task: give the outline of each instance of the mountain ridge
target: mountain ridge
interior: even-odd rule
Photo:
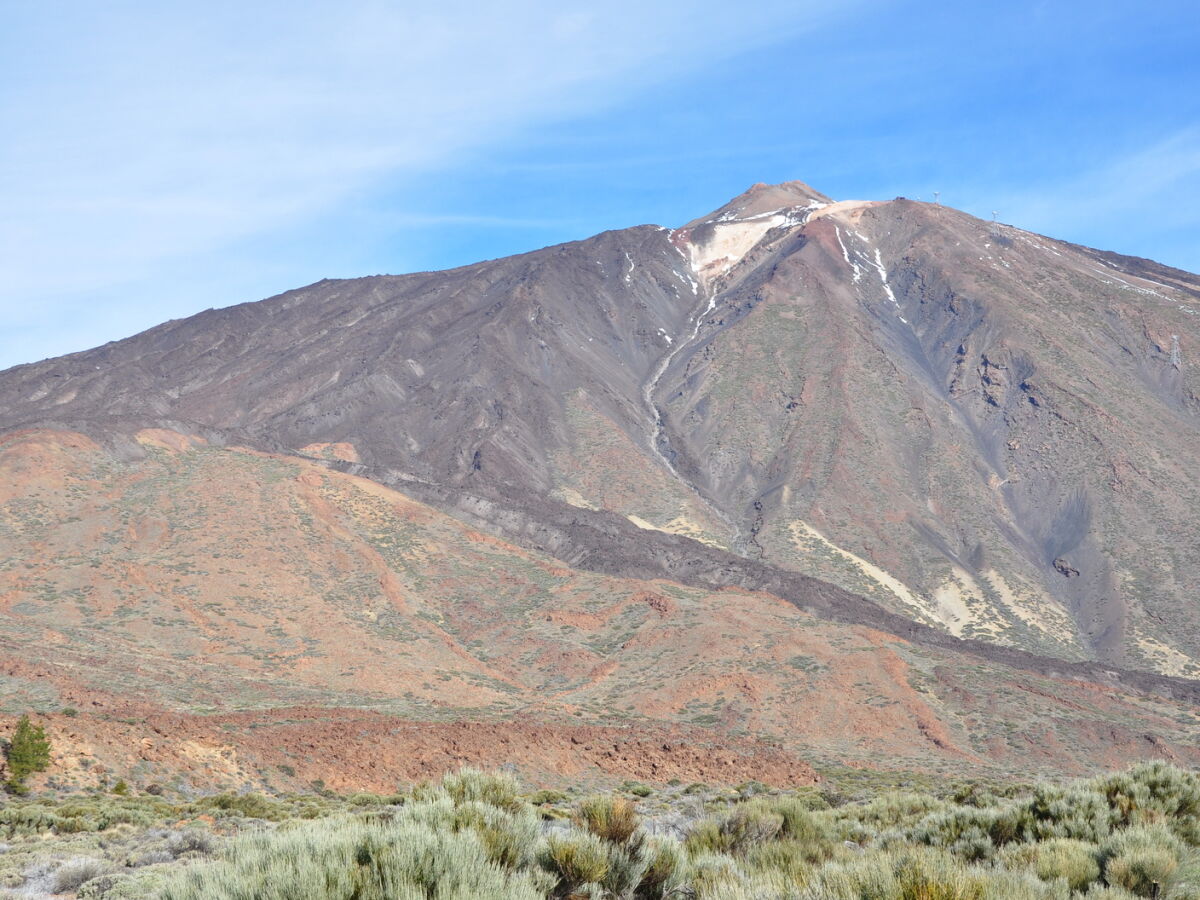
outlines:
[[[272,706],[308,701],[314,688],[333,708],[353,700],[354,657],[307,629],[318,607],[372,641],[424,641],[430,623],[457,623],[423,653],[441,660],[458,717],[476,706],[507,715],[547,687],[525,672],[535,645],[550,679],[579,678],[574,656],[594,660],[594,720],[618,696],[648,722],[714,722],[778,740],[791,712],[762,698],[805,696],[814,684],[857,696],[828,648],[898,642],[900,662],[871,676],[904,713],[888,721],[899,736],[921,720],[938,741],[913,744],[914,760],[964,753],[986,765],[981,702],[1010,703],[979,684],[955,694],[981,665],[1016,692],[1107,691],[1102,720],[1151,735],[1184,756],[1191,745],[1172,730],[1200,693],[1200,613],[1187,600],[1200,585],[1200,538],[1194,518],[1200,401],[1188,354],[1200,339],[1194,306],[1200,278],[1155,263],[1073,245],[914,200],[834,201],[800,182],[756,186],[679,229],[644,225],[447,271],[321,281],[260,302],[204,312],[89,351],[0,371],[0,467],[12,474],[0,522],[0,600],[7,634],[49,633],[65,653],[88,633],[54,619],[68,609],[136,658],[152,634],[256,670]],[[690,598],[690,643],[733,616],[740,623],[683,668],[728,686],[720,694],[693,680],[672,707],[652,699],[674,675],[654,657],[666,638],[640,619],[657,607],[612,605],[602,578],[660,583]],[[766,634],[776,602],[793,608],[785,625],[828,641],[794,678],[758,649],[803,637]],[[631,618],[624,639],[576,636],[607,627],[605,608]],[[471,549],[491,540],[510,542],[489,569]],[[1101,727],[1053,706],[1058,722],[1088,736]],[[500,692],[484,645],[491,640],[508,661]],[[240,545],[244,585],[226,584],[227,554]],[[853,753],[845,735],[822,734],[822,752]],[[398,714],[411,717],[424,708],[388,695]],[[542,620],[517,626],[535,595]],[[180,682],[159,702],[177,704],[189,688]],[[225,546],[211,559],[196,533]],[[912,698],[936,684],[928,709]],[[233,515],[244,504],[263,520]],[[188,683],[218,676],[204,667]]]

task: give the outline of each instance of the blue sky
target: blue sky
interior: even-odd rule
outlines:
[[[941,202],[1047,234],[1200,270],[1200,14],[1186,2],[905,2],[901,0],[690,2],[354,2],[121,2],[0,0],[0,123],[0,368],[87,348],[205,308],[253,300],[319,279],[447,267],[642,223],[679,224],[718,206],[754,182],[800,179],[837,198],[941,197]]]

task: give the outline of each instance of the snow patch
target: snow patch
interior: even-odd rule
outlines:
[[[729,271],[756,246],[771,229],[788,223],[786,216],[775,213],[765,217],[757,217],[752,219],[710,223],[713,232],[704,243],[693,242],[688,245],[691,267],[705,281],[711,280]]]
[[[846,246],[842,238],[841,230],[835,226],[835,233],[845,262],[852,267],[853,275],[853,283],[858,283],[861,278],[862,272],[861,268],[857,262],[851,260]],[[856,256],[858,255],[856,250]]]
[[[898,307],[899,304],[888,281],[886,270],[883,264],[880,252],[878,248],[874,248],[874,262],[872,264],[879,274],[883,288],[889,300]]]

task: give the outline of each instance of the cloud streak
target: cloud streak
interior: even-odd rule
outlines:
[[[1032,184],[1013,185],[974,183],[960,186],[961,196],[956,204],[986,220],[995,209],[1000,220],[1033,232],[1131,255],[1140,255],[1193,272],[1200,271],[1200,247],[1194,239],[1200,227],[1200,208],[1193,199],[1200,195],[1200,128],[1190,127],[1148,139],[1141,147],[1128,147],[1111,157],[1100,160],[1069,177]]]
[[[645,4],[619,0],[604,7],[525,0],[505,2],[389,3],[76,3],[19,5],[0,48],[0,112],[9,132],[0,146],[0,271],[0,312],[10,324],[33,304],[54,303],[169,275],[171,260],[197,260],[226,247],[308,222],[383,181],[415,176],[460,155],[484,150],[543,122],[615,101],[628,92],[699,67],[711,55],[737,52],[808,28],[816,20],[793,2]],[[14,360],[11,348],[0,347],[0,367]]]

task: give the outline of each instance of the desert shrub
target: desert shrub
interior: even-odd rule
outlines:
[[[640,820],[633,803],[623,797],[612,795],[597,795],[582,800],[578,805],[574,819],[576,823],[598,837],[618,845],[627,843],[639,828]]]
[[[14,804],[0,808],[0,831],[6,838],[38,834],[53,830],[59,831],[62,821],[55,810],[41,805],[18,805]]]
[[[624,844],[607,842],[608,860],[608,873],[599,883],[615,898],[623,898],[632,897],[639,886],[650,862],[647,844],[644,833],[639,832]]]
[[[59,894],[77,891],[82,885],[91,880],[107,874],[111,871],[111,865],[104,860],[82,857],[65,861],[55,872],[52,881],[52,889],[54,894]]]
[[[122,825],[148,827],[170,813],[172,806],[154,798],[121,799],[102,797],[61,802],[13,803],[0,808],[0,834],[8,837],[46,833],[67,834],[104,831]]]
[[[756,780],[748,780],[736,786],[735,790],[741,798],[748,799],[761,794],[769,793],[771,789],[768,785]]]
[[[527,807],[510,814],[488,804],[474,802],[457,806],[454,816],[455,831],[470,827],[479,835],[489,859],[505,868],[520,869],[533,865],[540,837],[540,829],[537,815]]]
[[[181,831],[172,832],[168,839],[167,848],[173,857],[177,858],[190,853],[205,855],[212,854],[215,844],[213,836],[209,832],[196,828],[188,828]]]
[[[1031,797],[990,807],[957,806],[930,813],[915,823],[890,831],[887,843],[908,842],[949,849],[964,860],[975,862],[990,860],[996,851],[1009,845],[1058,839],[1071,839],[1093,843],[1103,841],[1111,831],[1109,807],[1101,795],[1081,787],[1065,789],[1050,785],[1037,787]]]
[[[260,794],[251,792],[242,794],[225,793],[204,798],[194,805],[198,812],[219,811],[229,815],[278,822],[290,817],[290,811],[285,804],[269,799]]]
[[[414,802],[390,817],[405,821],[416,822],[432,830],[454,832],[473,831],[481,841],[489,860],[506,868],[517,869],[533,866],[541,833],[537,812],[526,804],[511,812],[481,801],[465,801],[457,804],[445,791],[434,790],[422,793],[430,799]]]
[[[1185,852],[1184,843],[1166,825],[1134,826],[1114,834],[1101,848],[1100,855],[1105,879],[1108,884],[1121,887],[1139,896],[1151,896],[1155,882],[1162,885],[1172,876]]]
[[[1077,896],[1091,900],[1136,900],[1136,895],[1132,894],[1123,888],[1119,887],[1104,885],[1099,883],[1093,885],[1085,892]]]
[[[473,831],[450,832],[413,821],[370,823],[355,818],[333,817],[312,822],[292,823],[275,830],[245,834],[231,841],[221,861],[189,867],[171,878],[161,889],[162,900],[200,900],[217,897],[227,900],[287,900],[298,897],[315,900],[414,900],[436,897],[440,900],[469,900],[486,897],[502,900],[534,900],[546,895],[531,874],[507,871],[490,860],[480,839]]]
[[[568,795],[562,791],[549,789],[541,789],[528,796],[528,802],[536,806],[548,804],[558,804],[563,803],[568,800]]]
[[[636,892],[636,897],[640,900],[660,900],[677,894],[686,883],[688,871],[687,859],[682,847],[677,841],[670,839],[652,838],[647,841],[643,851],[646,865]]]
[[[832,809],[830,803],[817,788],[808,787],[799,789],[792,793],[780,798],[794,803],[811,811],[820,811]]]
[[[743,864],[747,872],[755,876],[771,875],[792,887],[804,886],[810,880],[814,867],[811,859],[811,848],[807,843],[788,840],[777,840],[753,848],[746,854]]]
[[[123,884],[131,881],[130,875],[122,873],[108,873],[94,878],[81,885],[76,894],[77,900],[111,900],[120,895],[119,891]]]
[[[441,787],[457,804],[472,801],[484,803],[503,809],[518,809],[524,802],[520,795],[520,785],[516,778],[504,773],[486,773],[475,769],[465,768],[457,773],[448,773],[442,778]],[[428,794],[428,787],[424,792]]]
[[[1167,823],[1185,840],[1192,844],[1200,844],[1200,776],[1162,762],[1140,764],[1122,773],[1116,773],[1097,780],[1094,784],[1096,791],[1105,797],[1111,809],[1114,822],[1119,827],[1135,824],[1149,824],[1162,821]]]
[[[565,893],[570,893],[589,883],[598,884],[609,875],[609,846],[602,840],[592,833],[574,833],[566,836],[553,835],[548,838],[542,854],[542,865],[557,878],[560,889]]]
[[[779,833],[780,837],[805,847],[805,857],[811,861],[827,858],[833,853],[838,840],[826,819],[814,813],[806,798],[794,797],[779,797],[762,804],[767,810],[782,817],[782,824]]]
[[[1091,790],[1084,784],[1065,788],[1052,785],[1038,785],[1033,792],[1033,796],[1024,806],[1023,811],[1026,822],[1026,840],[1043,840],[1056,837],[1071,838],[1097,843],[1103,841],[1111,831],[1112,821],[1111,810],[1104,796]]]
[[[726,855],[713,853],[702,852],[690,859],[691,887],[699,900],[714,900],[740,888],[746,884],[747,879],[735,860]]]
[[[722,831],[720,821],[716,819],[706,819],[698,822],[693,825],[686,836],[684,844],[687,851],[691,857],[695,858],[705,854],[726,854],[730,852],[732,843]]]
[[[930,848],[914,848],[904,851],[887,851],[859,855],[847,861],[831,863],[817,871],[810,882],[797,896],[803,900],[947,900],[1067,900],[1068,891],[1064,883],[1046,884],[1027,874],[968,865],[947,851]]]
[[[923,818],[945,812],[949,807],[943,802],[931,796],[907,792],[889,792],[865,802],[842,805],[833,810],[831,820],[843,838],[863,843],[884,830],[910,827]]]
[[[1002,854],[1001,859],[1006,867],[1012,869],[1026,869],[1033,872],[1040,879],[1047,882],[1060,878],[1064,879],[1072,890],[1081,891],[1100,879],[1099,849],[1096,845],[1070,838],[1055,838],[1041,843],[1014,845]]]
[[[718,819],[704,820],[693,826],[684,843],[689,853],[694,856],[705,853],[718,853],[738,855],[779,835],[784,826],[785,817],[765,803],[753,802],[736,805],[729,813]]]

